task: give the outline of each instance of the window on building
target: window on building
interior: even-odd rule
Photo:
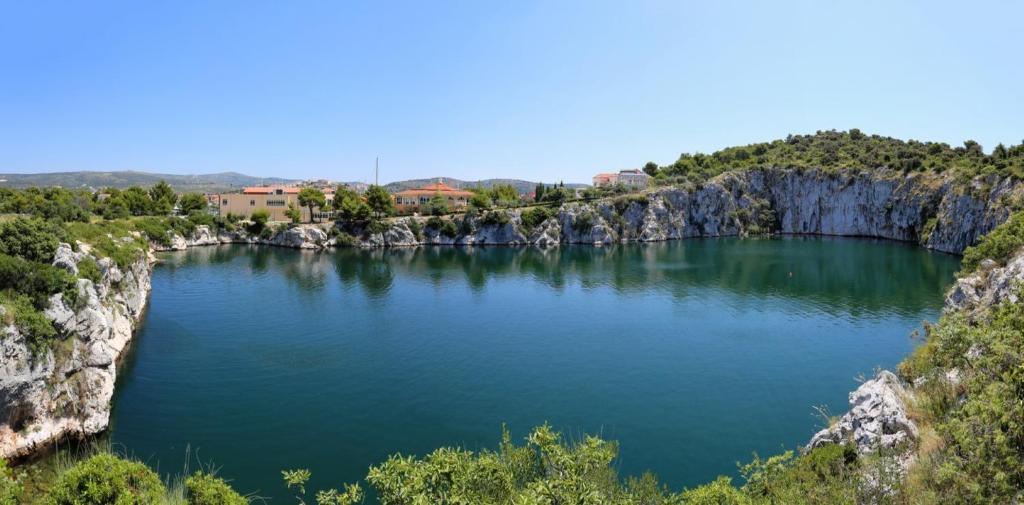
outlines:
[[[250,200],[250,206],[255,206],[255,200]]]
[[[227,206],[228,204],[228,200],[223,198],[222,203],[223,206]]]

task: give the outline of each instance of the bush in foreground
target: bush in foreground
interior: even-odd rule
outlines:
[[[59,476],[50,490],[44,502],[48,505],[145,505],[160,503],[165,495],[165,489],[160,479],[155,472],[142,463],[124,460],[113,455],[104,453],[95,455],[76,464]]]
[[[231,488],[224,480],[204,472],[197,472],[185,481],[189,505],[247,505],[249,501]]]

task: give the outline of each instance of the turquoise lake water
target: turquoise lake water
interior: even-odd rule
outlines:
[[[674,489],[701,484],[720,474],[736,475],[736,461],[748,461],[752,452],[771,454],[803,444],[821,424],[815,405],[841,414],[857,377],[897,363],[914,347],[910,333],[937,316],[960,259],[889,241],[791,237],[778,239],[700,239],[659,244],[560,248],[546,251],[526,248],[424,248],[411,250],[314,252],[242,246],[199,248],[161,256],[166,261],[155,269],[149,310],[120,375],[115,396],[111,436],[117,446],[169,474],[181,473],[189,447],[190,468],[212,461],[237,489],[286,502],[280,469],[310,468],[312,489],[355,481],[393,452],[422,455],[441,445],[496,448],[504,422],[520,440],[532,427],[547,421],[573,438],[592,432],[621,442],[620,472],[624,475],[651,470]]]

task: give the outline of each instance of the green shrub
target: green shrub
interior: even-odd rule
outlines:
[[[38,219],[17,218],[0,224],[0,253],[21,257],[27,260],[48,263],[52,262],[59,242],[67,240],[65,231],[58,226]]]
[[[250,217],[250,224],[248,228],[249,232],[254,234],[261,235],[269,221],[270,215],[268,211],[264,209],[260,209],[253,212]]]
[[[648,205],[649,200],[646,194],[630,194],[615,198],[612,203],[617,214],[621,215],[625,213],[629,206],[635,203],[644,206]]]
[[[165,489],[156,473],[142,463],[122,459],[110,454],[98,454],[76,464],[56,478],[44,501],[48,505],[149,505],[162,502],[165,495]]]
[[[381,219],[371,219],[367,226],[367,232],[371,234],[381,234],[386,232],[390,227],[389,223]]]
[[[700,486],[694,489],[684,491],[681,495],[681,503],[688,505],[748,505],[754,503],[738,489],[732,485],[731,480],[727,477],[721,476],[711,483]]]
[[[113,260],[120,268],[125,269],[134,261],[144,255],[149,246],[145,237],[138,235],[136,227],[128,221],[118,220],[93,223],[65,223],[64,227],[68,234],[70,240],[83,242],[93,247],[98,256],[107,257]]]
[[[443,220],[440,230],[441,235],[451,238],[455,238],[458,234],[457,228],[455,224],[452,220]]]
[[[203,472],[197,472],[188,478],[185,483],[189,505],[248,505],[248,500],[236,492],[222,479]]]
[[[0,505],[17,505],[23,492],[23,487],[19,481],[8,469],[5,460],[0,459]]]
[[[432,216],[427,220],[426,227],[437,231],[442,235],[451,238],[455,238],[458,234],[458,229],[453,221],[436,216]]]
[[[485,225],[498,226],[503,226],[509,223],[512,220],[506,211],[498,210],[492,210],[492,211],[485,212],[481,218],[481,223]]]
[[[1024,391],[1024,350],[1021,345],[1021,336],[1024,332],[1024,304],[1006,302],[973,320],[960,315],[945,316],[928,333],[925,351],[914,352],[915,365],[904,367],[919,374],[930,369],[943,370],[957,368],[963,377],[961,394],[949,400],[949,391],[938,390],[934,404],[948,411],[936,415],[934,407],[931,415],[940,419],[936,429],[947,447],[936,459],[935,472],[930,476],[932,487],[943,491],[945,502],[1010,503],[1024,486],[1024,407],[1020,400]],[[967,356],[970,349],[979,350],[971,357]]]
[[[134,227],[146,236],[150,241],[163,246],[171,246],[172,240],[170,235],[171,229],[166,221],[158,218],[147,217],[138,219],[133,222]]]
[[[434,194],[423,207],[423,213],[432,216],[443,216],[450,213],[450,208],[448,200],[439,194]]]
[[[596,220],[596,216],[591,211],[585,211],[575,216],[571,227],[578,233],[585,233],[591,230]]]
[[[49,305],[49,299],[52,294],[65,293],[72,301],[77,295],[75,279],[68,272],[60,268],[47,264],[27,261],[22,258],[0,254],[0,290],[13,290],[27,297],[37,309],[46,309]]]
[[[187,215],[187,220],[196,226],[201,225],[211,227],[211,229],[219,228],[218,218],[205,211],[195,211]]]
[[[44,351],[52,338],[56,336],[57,332],[51,321],[44,316],[40,309],[36,308],[28,297],[8,289],[0,292],[0,303],[4,310],[4,317],[3,324],[8,325],[14,325],[25,337],[29,347],[34,355],[38,355]]]
[[[408,228],[413,234],[417,240],[422,240],[423,236],[423,232],[422,227],[418,220],[414,218],[409,218],[405,221]]]
[[[536,206],[523,211],[520,216],[521,225],[527,232],[531,231],[545,221],[555,215],[555,210],[551,208],[542,206]]]
[[[964,253],[960,275],[968,274],[976,270],[983,259],[992,259],[1001,264],[1005,264],[1008,259],[1024,245],[1024,212],[1017,212],[1012,215],[1004,222],[982,237],[976,245],[967,248]]]
[[[187,193],[182,195],[178,202],[179,211],[183,214],[188,215],[200,214],[210,215],[206,211],[208,204],[205,196],[200,193]]]
[[[90,280],[95,284],[99,283],[102,278],[102,273],[96,261],[91,257],[85,257],[79,261],[77,267],[78,267],[79,277]]]

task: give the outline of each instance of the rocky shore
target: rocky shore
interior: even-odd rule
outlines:
[[[740,236],[767,232],[874,237],[913,242],[937,251],[959,253],[1008,217],[1024,188],[1011,180],[991,177],[960,183],[932,175],[879,171],[828,172],[813,170],[767,169],[724,174],[706,183],[596,201],[566,203],[540,222],[527,226],[523,209],[497,210],[457,219],[459,225],[435,230],[426,219],[409,217],[390,220],[382,231],[348,230],[320,225],[296,225],[257,235],[243,231],[217,232],[199,225],[189,237],[173,236],[167,245],[150,244],[153,251],[180,250],[190,247],[234,243],[313,249],[347,246],[372,248],[435,245],[525,245],[547,247],[562,244],[602,244],[661,241],[697,237]],[[150,254],[122,268],[107,258],[93,257],[101,271],[100,281],[78,280],[79,299],[72,304],[55,294],[46,313],[63,335],[56,345],[34,355],[25,336],[9,323],[0,334],[0,458],[26,457],[62,438],[91,436],[107,429],[117,367],[144,312],[150,288],[150,274],[155,258]],[[914,439],[917,430],[906,416],[905,398],[913,392],[886,371],[851,394],[851,409],[836,425],[813,436],[810,446],[853,439],[862,450]],[[1024,257],[1019,257],[1002,269],[991,268],[957,281],[946,302],[949,310],[990,304],[1010,295],[1009,287],[1024,276]],[[53,264],[76,274],[79,262],[92,255],[86,245],[61,244]]]
[[[432,228],[427,219],[408,217],[389,220],[383,231],[333,229],[324,225],[296,225],[267,236],[253,236],[243,231],[214,233],[201,226],[192,237],[175,237],[171,245],[157,249],[181,250],[191,246],[225,243],[246,243],[312,249],[340,246],[375,247],[405,247],[425,245],[529,245],[547,247],[562,244],[603,244],[662,241],[699,237],[739,236],[772,232],[778,233],[870,237],[912,242],[933,250],[957,254],[1007,218],[1016,202],[1024,201],[1024,186],[1010,179],[990,176],[963,183],[935,175],[880,170],[827,172],[818,170],[762,169],[724,174],[704,184],[657,189],[645,193],[595,201],[565,203],[541,222],[527,227],[524,218],[525,209],[494,210],[467,217],[457,215],[448,231]]]

